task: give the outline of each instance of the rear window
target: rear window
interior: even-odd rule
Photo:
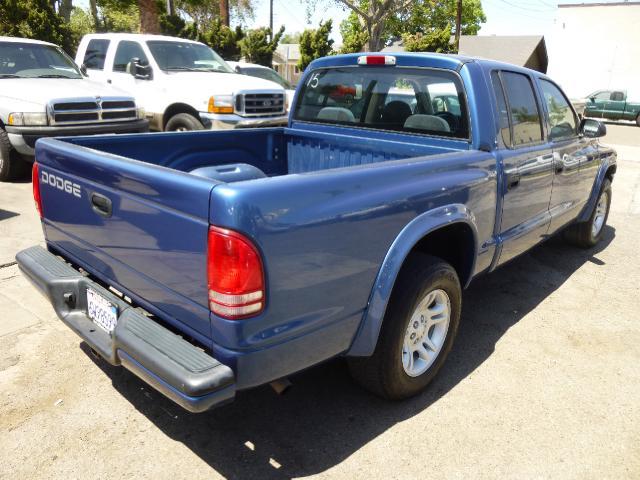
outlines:
[[[309,75],[301,88],[294,114],[294,120],[317,123],[347,125],[358,127],[467,139],[469,135],[468,118],[465,98],[460,80],[453,72],[431,69],[417,69],[394,67],[346,67],[316,70]]]

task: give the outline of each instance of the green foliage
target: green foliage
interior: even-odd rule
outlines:
[[[302,34],[300,40],[300,59],[298,63],[298,68],[302,71],[315,59],[329,55],[332,50],[333,40],[329,39],[332,28],[332,21],[331,19],[324,23],[320,22],[318,29],[306,29]]]
[[[302,34],[299,32],[295,32],[291,33],[287,33],[282,37],[281,42],[283,44],[296,44],[300,43],[300,41]]]
[[[340,30],[343,42],[342,46],[339,51],[341,53],[352,53],[361,52],[369,39],[366,31],[361,24],[359,17],[355,12],[351,12],[347,19],[343,20],[340,25]]]
[[[1,0],[0,5],[0,35],[21,37],[46,41],[62,46],[70,51],[70,45],[67,26],[63,24],[62,18],[54,12],[48,0]]]
[[[100,9],[102,20],[102,30],[110,32],[140,33],[140,14],[136,0],[98,0],[97,3]]]
[[[93,33],[95,28],[93,19],[88,11],[78,7],[74,7],[71,12],[69,27],[71,49],[75,52],[80,41],[83,36],[90,33]]]
[[[268,28],[260,28],[248,31],[243,39],[239,41],[242,56],[249,62],[263,65],[268,67],[272,67],[272,63],[273,55],[284,32],[285,28],[283,25],[279,31],[274,34],[272,39],[268,39],[271,37],[271,30]]]
[[[223,58],[226,60],[238,61],[241,56],[241,51],[240,42],[244,37],[244,33],[238,25],[234,30],[217,21],[212,24],[210,29],[204,36],[203,40]]]
[[[405,47],[409,51],[424,51],[451,52],[455,47],[450,44],[451,37],[455,32],[455,25],[457,4],[456,0],[415,0],[407,8],[396,13],[386,20],[383,33],[383,43],[388,44],[393,38],[403,38]],[[340,25],[343,41],[341,53],[361,52],[369,39],[361,19],[356,13],[352,12]],[[462,0],[462,17],[461,34],[466,35],[475,35],[486,20],[480,0]],[[358,6],[364,10],[368,9],[368,0],[360,0]]]

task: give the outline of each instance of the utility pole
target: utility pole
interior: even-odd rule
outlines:
[[[461,31],[461,27],[462,5],[462,0],[457,0],[457,9],[456,22],[455,39],[456,53],[460,52],[459,51],[459,46]]]
[[[273,38],[273,0],[270,0],[270,16],[269,14],[270,20],[270,27],[269,25],[270,31],[270,40],[274,39]]]

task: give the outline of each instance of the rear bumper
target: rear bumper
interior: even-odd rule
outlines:
[[[77,136],[87,135],[106,134],[139,133],[147,132],[149,128],[149,122],[145,119],[116,123],[101,123],[73,126],[18,127],[12,126],[7,126],[6,129],[11,144],[20,154],[28,156],[34,156],[34,149],[36,141],[41,138],[52,137]]]
[[[232,400],[236,391],[234,371],[198,348],[146,316],[139,310],[133,307],[43,248],[36,246],[19,252],[16,259],[21,270],[26,276],[50,301],[59,318],[73,330],[108,362],[113,365],[122,365],[164,395],[191,412],[201,412]],[[111,335],[99,327],[87,317],[86,291],[89,287],[118,307],[118,323]]]

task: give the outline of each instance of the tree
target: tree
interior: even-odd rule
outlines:
[[[386,19],[384,29],[381,36],[381,43],[385,44],[396,38],[403,38],[406,49],[410,51],[430,51],[449,52],[455,50],[450,43],[450,39],[455,29],[456,7],[456,0],[414,0],[407,8],[400,9]],[[340,25],[343,41],[342,53],[358,52],[364,49],[368,41],[368,32],[361,27],[362,19],[353,11]],[[470,35],[477,34],[481,25],[486,19],[479,0],[463,0],[461,34]],[[367,5],[367,0],[360,0],[364,9]]]
[[[455,31],[457,7],[456,0],[448,0],[435,2],[428,0],[420,0],[413,3],[411,7],[401,12],[388,22],[388,32],[392,37],[403,37],[405,48],[409,51],[431,51],[447,53],[456,51],[456,45],[450,42]],[[461,34],[466,35],[476,35],[486,18],[482,9],[480,0],[462,0]]]
[[[140,29],[141,33],[154,34],[160,34],[160,20],[156,0],[138,0],[138,5],[140,16]]]
[[[300,59],[298,63],[298,67],[301,71],[305,69],[311,61],[321,57],[327,56],[332,50],[332,46],[334,41],[329,39],[332,28],[332,21],[330,18],[326,23],[320,22],[318,29],[306,29],[302,34],[300,40]]]
[[[205,36],[203,40],[221,56],[226,60],[237,61],[241,58],[241,49],[239,44],[240,40],[244,37],[244,33],[239,25],[233,30],[219,21],[212,25],[211,29]]]
[[[288,33],[284,34],[281,40],[282,45],[283,44],[296,44],[300,43],[301,35],[303,35],[299,32],[295,32],[291,33]]]
[[[249,62],[263,65],[268,67],[272,67],[272,63],[273,55],[284,32],[285,28],[283,25],[279,31],[274,34],[270,41],[271,31],[269,28],[260,28],[248,31],[243,39],[239,42],[242,56]]]
[[[56,14],[48,0],[3,0],[0,4],[0,35],[12,36],[43,40],[62,46],[69,51],[68,34],[67,26],[63,25],[62,18]]]
[[[365,51],[379,51],[384,45],[384,34],[387,21],[400,11],[404,10],[412,4],[415,0],[334,0],[338,3],[341,4],[355,13],[358,21],[367,34],[367,43],[363,46]]]

